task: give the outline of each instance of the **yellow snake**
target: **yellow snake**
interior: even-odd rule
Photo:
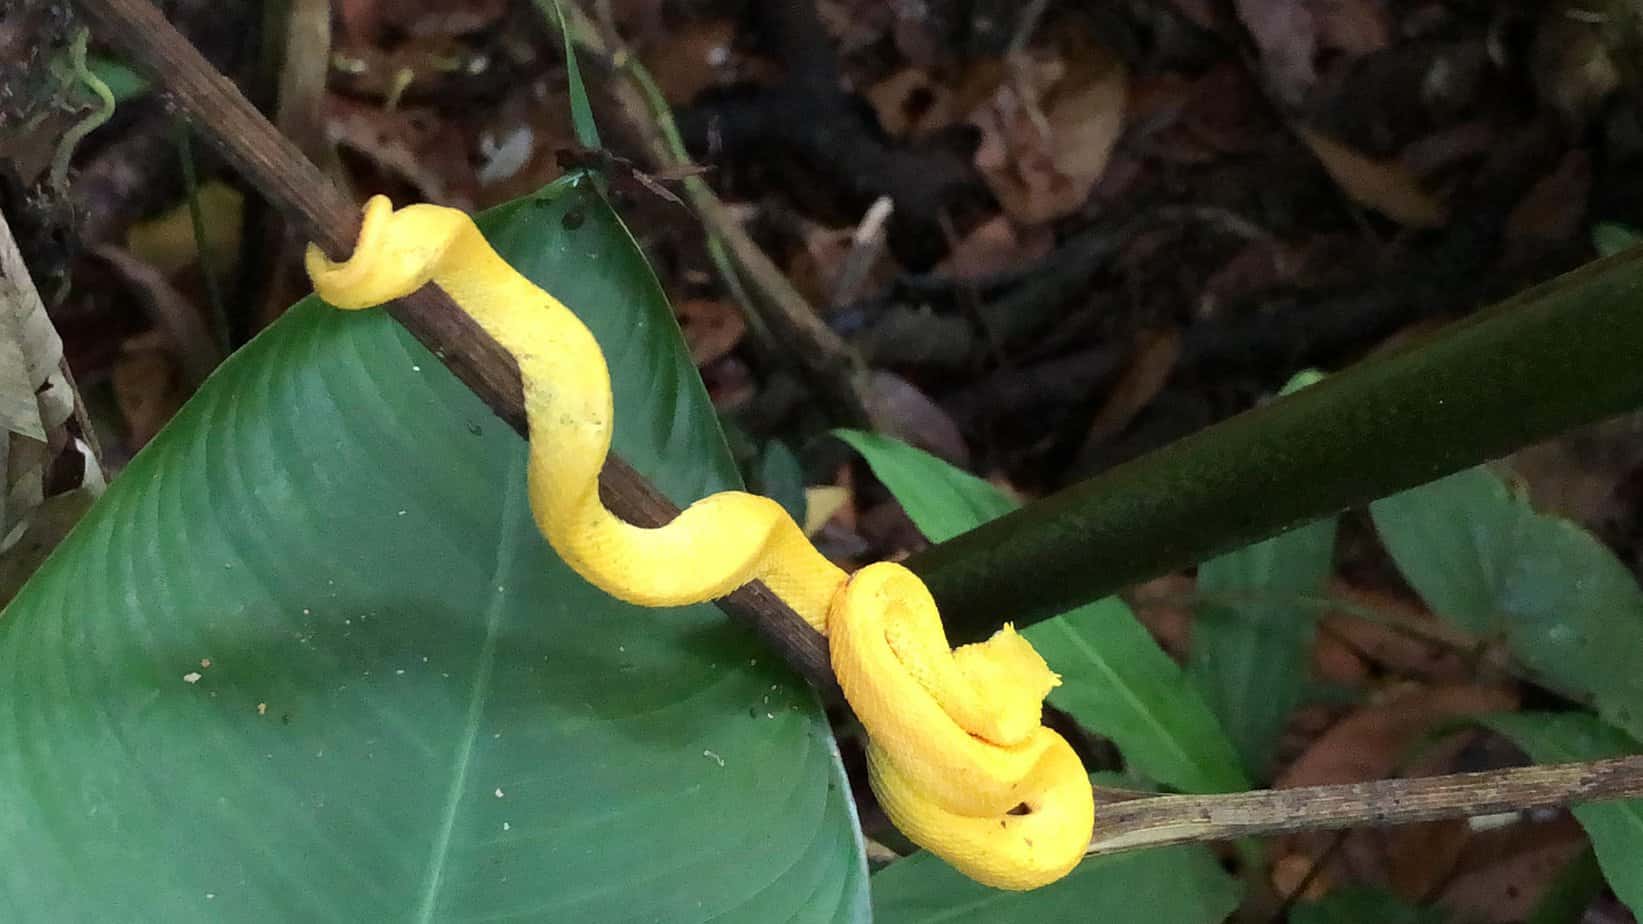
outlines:
[[[641,528],[621,520],[603,506],[596,482],[611,443],[613,402],[606,362],[594,337],[571,311],[511,267],[493,250],[467,214],[420,203],[396,211],[379,195],[366,203],[361,233],[351,258],[338,264],[310,245],[306,264],[318,295],[337,308],[360,309],[380,305],[434,282],[517,360],[529,433],[529,497],[536,524],[558,554],[589,582],[621,600],[652,607],[689,605],[723,596],[750,580],[761,580],[830,641],[831,663],[852,708],[867,732],[870,784],[893,823],[915,842],[981,883],[1004,889],[1029,890],[1060,879],[1078,863],[1092,835],[1093,803],[1088,777],[1067,741],[1041,724],[1042,699],[1060,680],[1027,641],[1008,625],[987,642],[950,649],[934,603],[922,581],[901,565],[878,562],[849,576],[824,558],[777,502],[743,492],[722,492],[695,502],[665,527]]]

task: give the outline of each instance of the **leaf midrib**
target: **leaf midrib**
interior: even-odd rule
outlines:
[[[496,564],[486,589],[488,600],[485,634],[469,695],[468,709],[439,828],[432,843],[422,894],[415,920],[424,924],[433,920],[445,875],[452,837],[462,801],[482,715],[487,702],[495,660],[499,631],[505,617],[507,600],[503,577],[510,569],[520,548],[520,531],[512,526],[517,522],[524,480],[521,461],[517,459],[509,467],[499,525]]]

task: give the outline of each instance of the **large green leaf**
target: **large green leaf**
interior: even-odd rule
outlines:
[[[1240,904],[1241,886],[1221,868],[1208,850],[1200,846],[1181,846],[1125,853],[1087,860],[1063,880],[1033,892],[1011,893],[989,889],[965,878],[929,854],[923,853],[895,862],[872,877],[873,905],[877,924],[931,924],[963,921],[1037,924],[1065,921],[1085,921],[1117,924],[1219,924]]]
[[[1063,679],[1048,700],[1087,727],[1114,740],[1135,771],[1174,788],[1192,792],[1230,791],[1248,788],[1231,743],[1198,693],[1121,600],[1113,598],[1086,605],[1030,628],[1024,633]],[[997,488],[926,453],[885,437],[843,430],[837,434],[858,450],[928,538],[939,541],[1009,512],[1016,505]]]
[[[1403,575],[1434,611],[1475,633],[1504,635],[1514,656],[1548,685],[1577,697],[1592,699],[1602,717],[1637,737],[1643,737],[1643,591],[1629,570],[1594,536],[1567,520],[1537,513],[1488,470],[1472,469],[1371,504],[1371,511],[1379,534]]]
[[[0,620],[0,909],[3,921],[841,920],[866,917],[866,877],[848,789],[821,712],[809,691],[710,606],[656,612],[620,605],[570,573],[537,535],[524,500],[524,444],[382,312],[336,313],[310,299],[227,363],[115,484]],[[734,470],[655,280],[624,228],[589,183],[571,180],[487,215],[483,223],[502,253],[581,312],[605,347],[617,384],[617,449],[678,501],[735,484]]]
[[[1321,900],[1298,904],[1290,917],[1291,924],[1443,924],[1447,917],[1438,909],[1413,907],[1389,892],[1362,886],[1353,886],[1333,892]]]
[[[1331,571],[1336,523],[1331,517],[1210,560],[1199,567],[1196,587],[1201,600],[1195,610],[1188,676],[1196,683],[1236,746],[1247,771],[1259,778],[1267,773],[1279,737],[1291,712],[1299,705],[1308,674],[1318,611],[1300,598],[1317,594]]]
[[[1565,713],[1522,713],[1494,716],[1485,721],[1489,726],[1512,739],[1538,763],[1557,763],[1592,760],[1643,752],[1643,744],[1587,713]],[[1643,916],[1643,807],[1643,798],[1625,801],[1576,806],[1572,812],[1589,835],[1603,871],[1614,893],[1631,908],[1634,915]]]

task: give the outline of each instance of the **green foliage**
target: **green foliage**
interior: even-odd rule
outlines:
[[[1513,740],[1539,763],[1585,761],[1643,752],[1642,744],[1587,713],[1521,713],[1491,717],[1486,724]],[[1578,806],[1572,810],[1590,838],[1602,869],[1614,893],[1637,915],[1643,916],[1643,808],[1643,799]]]
[[[749,490],[776,500],[798,524],[804,524],[806,509],[804,474],[798,458],[784,443],[772,439],[758,455],[749,474]]]
[[[1578,699],[1591,701],[1606,720],[1635,736],[1643,736],[1643,592],[1628,569],[1592,535],[1567,520],[1539,514],[1490,472],[1475,468],[1371,504],[1371,514],[1383,542],[1402,573],[1435,613],[1474,634],[1505,637],[1513,655],[1549,686]]]
[[[1331,572],[1336,523],[1331,517],[1205,562],[1198,570],[1197,589],[1200,601],[1196,608],[1188,675],[1198,685],[1235,744],[1247,771],[1255,777],[1265,777],[1285,722],[1301,700],[1319,611],[1302,598],[1317,595]]]
[[[86,61],[87,70],[106,87],[114,102],[120,104],[143,97],[151,90],[152,86],[149,80],[122,62],[115,59],[88,53]]]
[[[934,924],[938,922],[1022,922],[1097,921],[1106,924],[1220,924],[1239,906],[1243,885],[1224,871],[1209,850],[1202,846],[1178,846],[1129,852],[1087,859],[1062,881],[1029,893],[1012,893],[990,889],[965,878],[929,854],[921,853],[895,862],[872,876],[872,903],[876,924]],[[1123,781],[1112,774],[1093,774],[1092,784],[1122,785]]]
[[[0,619],[0,794],[0,919],[181,921],[612,920],[863,920],[867,881],[849,792],[821,712],[809,691],[711,606],[659,612],[624,606],[578,579],[543,543],[526,509],[524,444],[383,312],[337,313],[309,299],[229,361],[125,472]],[[616,380],[616,449],[680,502],[738,483],[705,394],[642,253],[589,182],[571,180],[486,215],[481,223],[505,257],[580,311],[603,345]]]
[[[1332,570],[1336,523],[1332,516],[1204,562],[1197,570],[1198,605],[1195,612],[1188,676],[1201,689],[1237,748],[1247,772],[1258,778],[1265,777],[1285,721],[1302,698],[1318,613],[1304,598],[1318,595]],[[1323,373],[1308,369],[1294,376],[1281,392],[1284,396],[1322,381]]]
[[[571,31],[567,28],[564,13],[559,0],[537,0],[537,6],[547,13],[546,7],[551,7],[553,17],[563,41],[564,57],[567,75],[570,112],[573,130],[578,143],[587,149],[599,149],[601,144],[585,85],[579,67]]]
[[[1639,241],[1640,235],[1635,229],[1621,224],[1606,222],[1597,224],[1592,230],[1592,240],[1595,248],[1601,256],[1608,257],[1630,248]]]
[[[1290,924],[1444,924],[1446,917],[1437,909],[1413,907],[1388,892],[1366,887],[1352,887],[1335,891],[1318,901],[1299,904],[1290,916]]]
[[[875,475],[893,494],[923,535],[931,542],[941,542],[1014,510],[1018,505],[995,486],[939,459],[889,437],[852,430],[837,430],[833,433],[861,454]]]
[[[1634,738],[1643,734],[1643,592],[1628,569],[1596,538],[1568,520],[1540,514],[1490,471],[1478,467],[1371,504],[1371,513],[1381,538],[1405,578],[1438,615],[1478,635],[1504,637],[1514,657],[1550,687],[1595,706],[1600,718],[1584,713],[1506,715],[1492,718],[1489,725],[1518,742],[1539,763],[1587,760],[1643,750]],[[1636,912],[1643,908],[1643,801],[1581,806],[1573,810],[1590,835],[1610,885]]]
[[[1033,892],[1011,893],[989,889],[965,878],[929,854],[919,854],[899,861],[872,876],[873,909],[877,924],[925,924],[967,922],[1043,924],[1062,921],[1086,921],[1115,924],[1220,924],[1238,907],[1242,887],[1220,868],[1209,851],[1200,846],[1160,848],[1086,860],[1064,880]]]
[[[1133,770],[1172,787],[1191,792],[1231,791],[1248,788],[1232,746],[1205,703],[1174,662],[1156,644],[1122,601],[1112,598],[1078,608],[1028,629],[1025,633],[1062,678],[1062,685],[1051,693],[1049,701],[1092,730],[1114,740]],[[936,540],[965,531],[1013,509],[1015,504],[997,488],[917,449],[884,437],[850,431],[837,431],[837,435],[858,450],[928,538]]]

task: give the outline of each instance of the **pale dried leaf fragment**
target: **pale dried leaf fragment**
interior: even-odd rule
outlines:
[[[1304,127],[1297,127],[1297,133],[1312,151],[1341,190],[1354,201],[1407,226],[1419,228],[1441,227],[1448,218],[1443,204],[1423,189],[1410,171],[1399,163],[1372,158],[1350,147]]]
[[[971,117],[983,135],[974,162],[1007,214],[1020,224],[1031,226],[1070,214],[1081,208],[1107,167],[1126,122],[1129,75],[1119,58],[1101,49],[1091,47],[1061,63],[1026,59],[1012,64],[1013,79],[996,88],[989,103]]]
[[[966,466],[970,458],[968,446],[953,419],[924,392],[902,377],[883,370],[875,370],[869,377],[867,389],[869,405],[868,411],[875,430],[898,439],[961,467]]]
[[[1238,15],[1257,45],[1267,84],[1278,98],[1289,105],[1297,105],[1303,100],[1317,80],[1314,58],[1317,50],[1317,26],[1307,4],[1294,0],[1235,0],[1234,5]]]
[[[49,319],[6,222],[0,216],[0,566],[0,605],[8,599],[103,489],[102,469],[90,447],[68,433],[67,426],[76,409],[75,394],[64,365],[62,343]],[[49,497],[47,479],[57,459],[67,453],[81,456],[81,484]],[[85,496],[67,497],[83,490]]]

